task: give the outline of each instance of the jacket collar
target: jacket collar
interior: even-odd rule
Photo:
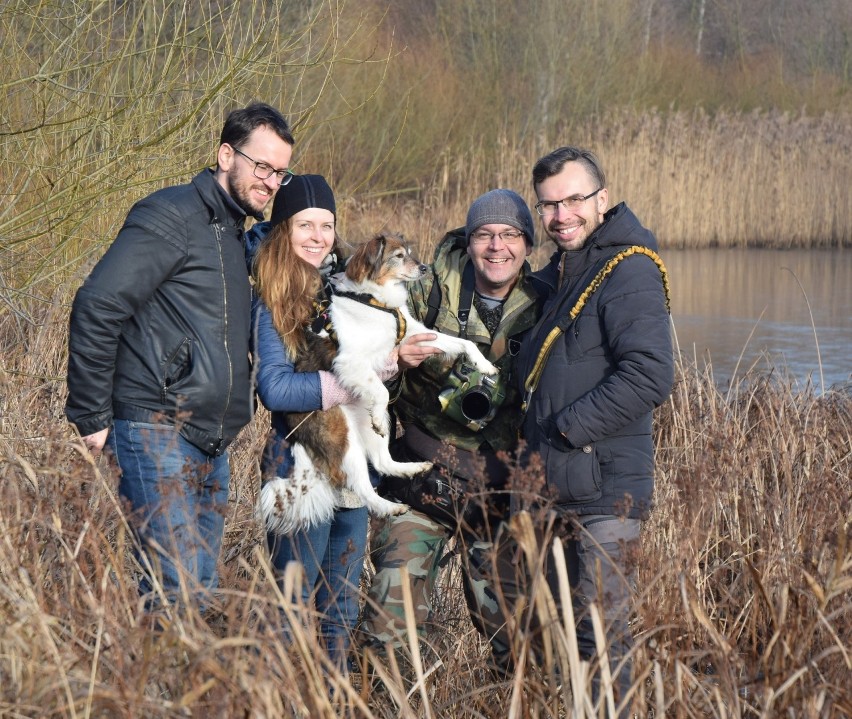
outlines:
[[[621,202],[606,212],[602,223],[592,234],[581,249],[574,251],[571,260],[571,274],[582,273],[590,262],[594,262],[611,248],[622,248],[632,245],[639,245],[656,251],[658,247],[656,239],[653,234],[643,226],[625,203]],[[530,276],[535,285],[543,284],[552,291],[556,290],[559,280],[560,264],[565,253],[561,250],[556,250],[545,267]]]
[[[215,179],[214,170],[207,168],[192,178],[192,183],[198,191],[203,201],[211,213],[211,222],[221,222],[234,225],[242,228],[247,215]],[[262,215],[255,218],[262,219]]]

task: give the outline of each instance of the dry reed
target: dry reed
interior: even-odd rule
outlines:
[[[388,692],[380,696],[335,672],[316,641],[311,612],[272,583],[253,511],[266,418],[258,416],[234,446],[232,501],[221,565],[223,588],[215,615],[177,617],[158,635],[142,626],[128,532],[110,471],[89,458],[62,418],[68,299],[91,259],[112,239],[132,200],[209,162],[224,110],[260,94],[299,118],[301,168],[340,178],[342,233],[354,241],[386,227],[403,231],[420,244],[424,258],[445,229],[462,224],[471,198],[494,186],[513,187],[532,200],[528,177],[534,158],[563,143],[585,144],[599,152],[610,174],[613,200],[626,199],[667,246],[848,245],[852,236],[849,115],[615,111],[542,127],[539,135],[506,131],[453,145],[444,114],[418,117],[419,146],[408,145],[387,104],[347,113],[370,99],[382,84],[394,50],[363,31],[364,18],[357,14],[338,24],[291,3],[164,3],[82,3],[76,16],[54,3],[7,3],[0,12],[5,70],[0,184],[8,201],[0,211],[0,570],[0,715],[7,716],[506,716],[557,716],[587,709],[582,689],[590,671],[571,652],[569,630],[554,637],[563,676],[573,677],[574,696],[548,673],[530,669],[508,684],[491,680],[485,665],[486,646],[467,621],[455,571],[447,572],[435,621],[442,630],[423,651],[417,688],[404,683],[399,667],[382,667]],[[659,413],[658,507],[646,529],[637,609],[636,695],[657,716],[849,716],[852,704],[847,678],[852,668],[852,590],[850,397],[838,392],[819,397],[755,377],[727,396],[718,393],[711,375],[684,364],[672,399]],[[351,56],[370,57],[373,42],[379,50],[347,83],[335,72]],[[281,641],[281,611],[306,623],[290,645]],[[320,130],[325,111],[336,116],[327,138]],[[448,98],[438,94],[420,104],[441,109]],[[392,167],[393,182],[377,170]]]
[[[581,663],[571,649],[572,632],[554,629],[553,668],[572,683],[561,686],[547,668],[526,667],[511,681],[496,681],[487,670],[487,646],[467,621],[456,568],[452,564],[441,585],[434,632],[423,646],[415,685],[401,668],[381,661],[369,668],[385,679],[386,690],[376,693],[356,677],[340,676],[319,646],[311,613],[297,598],[298,572],[287,578],[291,589],[282,594],[272,581],[253,508],[259,480],[257,462],[268,420],[260,415],[239,438],[232,459],[234,481],[221,566],[223,586],[213,614],[176,616],[159,635],[145,626],[136,593],[132,543],[116,493],[115,478],[102,463],[92,463],[62,418],[65,314],[59,303],[26,308],[39,322],[16,334],[22,344],[4,354],[0,445],[0,619],[5,628],[0,644],[0,716],[366,716],[503,717],[510,705],[513,716],[555,716],[572,711],[591,711],[586,688],[594,667]],[[710,375],[682,363],[674,394],[658,415],[658,505],[645,529],[636,602],[635,697],[646,714],[679,716],[848,716],[852,703],[846,678],[852,668],[852,436],[852,397],[837,391],[819,397],[753,376],[726,394],[719,393]],[[292,644],[282,641],[282,614],[296,627]]]
[[[610,205],[625,200],[645,225],[653,230],[664,248],[742,247],[790,248],[795,247],[839,247],[852,245],[852,165],[845,160],[852,155],[852,116],[828,115],[817,118],[778,112],[710,115],[700,110],[667,113],[623,111],[584,121],[560,131],[549,131],[529,141],[504,139],[498,146],[475,146],[454,155],[443,154],[431,185],[424,187],[418,199],[383,199],[357,204],[360,227],[369,216],[368,227],[392,224],[433,246],[447,228],[463,225],[469,203],[479,194],[495,187],[515,188],[532,205],[536,200],[529,178],[534,160],[563,144],[592,148],[602,160],[610,189]]]

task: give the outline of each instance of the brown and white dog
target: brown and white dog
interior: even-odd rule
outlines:
[[[285,534],[330,520],[336,507],[337,490],[345,486],[354,492],[373,515],[384,516],[406,512],[409,507],[384,499],[375,492],[368,473],[368,460],[379,474],[409,478],[432,468],[429,462],[400,463],[391,458],[388,447],[390,431],[388,410],[389,393],[377,374],[396,345],[411,335],[426,332],[438,335],[428,344],[440,348],[449,359],[465,354],[482,374],[494,374],[497,370],[470,341],[436,332],[413,318],[407,307],[407,283],[420,279],[429,269],[413,258],[400,236],[379,235],[358,248],[348,262],[345,273],[333,277],[334,291],[329,313],[336,340],[308,333],[308,350],[295,360],[296,371],[332,370],[341,385],[357,398],[357,402],[306,414],[288,414],[295,465],[289,477],[276,477],[262,487],[259,509],[270,533]]]

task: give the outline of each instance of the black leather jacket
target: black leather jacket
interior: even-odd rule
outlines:
[[[70,319],[67,418],[86,436],[110,426],[113,418],[174,423],[186,439],[210,455],[221,454],[252,417],[253,405],[249,353],[251,291],[246,270],[242,237],[245,215],[217,183],[212,170],[204,170],[188,184],[162,189],[139,201],[130,211],[117,237],[75,296]]]

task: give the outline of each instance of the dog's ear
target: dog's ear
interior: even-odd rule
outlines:
[[[375,238],[375,247],[371,247],[370,259],[371,265],[370,278],[374,278],[379,275],[384,261],[387,244],[387,239],[384,235],[380,235]]]
[[[383,263],[387,240],[384,235],[378,235],[359,247],[352,256],[346,267],[346,276],[355,281],[361,281],[375,278],[379,273]]]

